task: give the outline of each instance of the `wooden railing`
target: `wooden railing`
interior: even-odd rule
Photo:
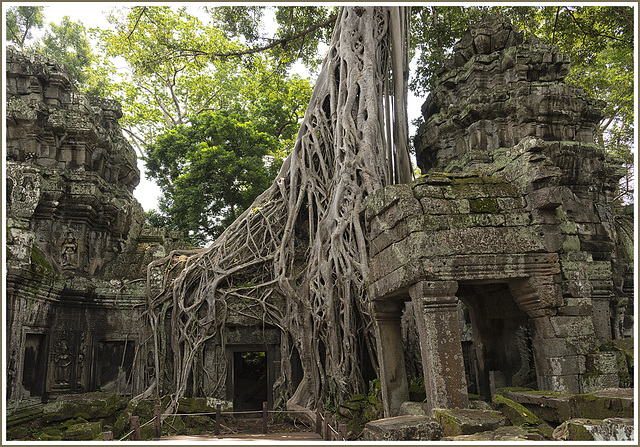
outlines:
[[[221,404],[216,404],[216,413],[180,413],[163,415],[161,412],[161,406],[157,404],[154,408],[154,414],[153,418],[141,425],[139,416],[131,416],[130,421],[130,431],[119,439],[121,441],[127,440],[140,441],[141,428],[152,423],[154,424],[154,438],[160,438],[162,433],[162,423],[167,417],[192,416],[211,416],[215,415],[215,435],[219,437],[220,433],[221,417],[225,415],[255,414],[259,411],[239,411],[221,412]],[[323,411],[323,407],[320,403],[315,412],[316,417],[315,422],[315,432],[322,436],[322,440],[335,441],[346,441],[347,431],[347,425],[339,423],[331,413],[327,411]],[[268,414],[304,414],[309,416],[309,411],[268,410],[267,406],[267,402],[263,402],[262,413],[262,434],[268,434]],[[103,441],[113,441],[113,432],[107,431],[103,433]]]

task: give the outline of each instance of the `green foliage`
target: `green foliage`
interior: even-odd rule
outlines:
[[[277,38],[288,39],[309,29],[313,29],[315,25],[325,22],[338,13],[338,7],[315,6],[281,6],[276,9],[275,16],[278,25]],[[274,55],[284,63],[288,65],[299,59],[310,69],[314,70],[318,68],[326,55],[318,53],[318,48],[321,43],[329,42],[334,28],[333,22],[304,35],[301,39],[292,40],[281,46],[274,48]]]
[[[211,16],[217,26],[232,37],[238,37],[242,36],[247,41],[253,41],[259,39],[260,23],[264,15],[265,7],[255,6],[225,6],[223,7],[205,7],[205,9]]]
[[[73,81],[81,87],[87,83],[89,76],[86,70],[92,63],[94,58],[92,52],[85,28],[81,22],[72,22],[68,16],[64,16],[59,26],[50,22],[50,30],[46,31],[41,44],[36,46],[37,51],[55,59],[61,63],[69,73]]]
[[[169,227],[183,231],[193,245],[201,245],[215,238],[249,206],[257,196],[271,184],[282,162],[274,154],[279,146],[276,139],[258,129],[258,125],[250,120],[247,111],[235,106],[232,110],[217,112],[208,112],[192,117],[187,124],[176,126],[160,136],[155,143],[148,146],[145,162],[149,174],[164,191],[160,203],[160,210]]]
[[[43,17],[42,12],[45,7],[39,6],[13,6],[6,9],[5,24],[5,37],[7,41],[16,45],[21,49],[27,49],[25,46],[27,40],[31,39],[33,28],[43,28]]]

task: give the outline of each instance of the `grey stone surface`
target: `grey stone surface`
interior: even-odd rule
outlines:
[[[444,436],[468,435],[480,432],[495,430],[508,424],[508,420],[500,411],[488,410],[456,409],[434,409],[434,415],[440,425],[443,431]]]
[[[455,46],[454,55],[444,66],[423,107],[424,122],[415,139],[418,163],[423,176],[408,184],[394,185],[374,192],[363,203],[370,247],[369,298],[377,303],[386,300],[412,300],[418,329],[428,405],[446,407],[465,407],[469,404],[457,395],[467,386],[488,401],[497,386],[535,386],[539,389],[572,394],[619,385],[617,369],[629,369],[612,354],[594,355],[598,346],[623,333],[625,307],[630,301],[630,260],[626,246],[620,247],[613,193],[621,173],[620,162],[593,141],[604,104],[590,97],[584,89],[564,83],[570,60],[555,47],[531,40],[524,43],[521,33],[500,17],[491,17],[468,30]],[[456,291],[446,296],[427,289],[415,292],[416,285],[450,283]],[[466,321],[447,317],[451,303],[459,298],[468,312]],[[460,332],[471,333],[463,350]],[[465,354],[467,373],[459,378]]]
[[[426,416],[411,416],[407,415],[382,419],[370,422],[366,424],[363,436],[363,441],[428,441],[439,440],[442,436],[442,432],[439,424],[434,418]]]
[[[77,91],[64,69],[57,63],[40,54],[30,54],[7,48],[6,218],[7,236],[6,288],[7,296],[7,393],[9,401],[68,393],[82,393],[100,388],[132,393],[142,392],[143,380],[128,380],[127,375],[136,368],[141,376],[149,373],[144,352],[134,357],[135,348],[145,337],[141,330],[142,304],[146,299],[146,283],[132,280],[146,278],[146,264],[185,244],[180,234],[143,229],[144,212],[131,193],[139,181],[136,153],[124,137],[118,121],[122,116],[120,104],[110,99],[90,98]]]
[[[564,422],[557,427],[552,434],[555,441],[586,441],[609,442],[636,441],[634,418],[610,418],[602,420],[580,418],[576,418]]]

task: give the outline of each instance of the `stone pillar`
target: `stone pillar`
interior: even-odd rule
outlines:
[[[385,417],[397,416],[401,404],[409,399],[408,383],[406,373],[404,357],[404,348],[401,329],[401,318],[404,305],[403,301],[392,300],[373,301],[374,316],[376,323],[376,332],[378,356],[380,367],[380,375],[384,412]]]
[[[457,316],[457,302],[456,293],[458,285],[456,281],[422,281],[411,287],[409,293],[413,303],[414,312],[419,333],[427,402],[430,408],[468,408],[467,388],[462,348]]]

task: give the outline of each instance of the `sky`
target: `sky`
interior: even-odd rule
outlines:
[[[65,15],[73,21],[80,21],[87,28],[95,27],[106,28],[110,27],[105,17],[111,7],[116,6],[133,6],[133,3],[100,2],[36,2],[28,4],[45,6],[43,13],[45,25],[51,22],[59,24]],[[154,182],[146,178],[143,161],[139,159],[138,166],[140,173],[140,182],[133,194],[140,203],[145,211],[158,208],[158,200],[161,195],[161,190]],[[409,122],[418,117],[424,100],[417,98],[409,91],[408,107]],[[203,6],[212,4],[210,3],[188,2],[188,12],[193,15],[199,16],[203,22],[208,22],[208,15],[204,14]],[[310,76],[301,63],[293,68],[302,76],[306,77]],[[25,3],[3,2],[3,14],[6,7]],[[37,33],[33,32],[36,38],[44,34],[44,28]],[[170,5],[181,6],[186,3],[163,3],[163,5]],[[265,20],[266,28],[270,22],[275,26],[275,22],[271,20]],[[266,34],[273,35],[275,31],[265,29]],[[409,134],[414,134],[415,130],[410,125]]]

